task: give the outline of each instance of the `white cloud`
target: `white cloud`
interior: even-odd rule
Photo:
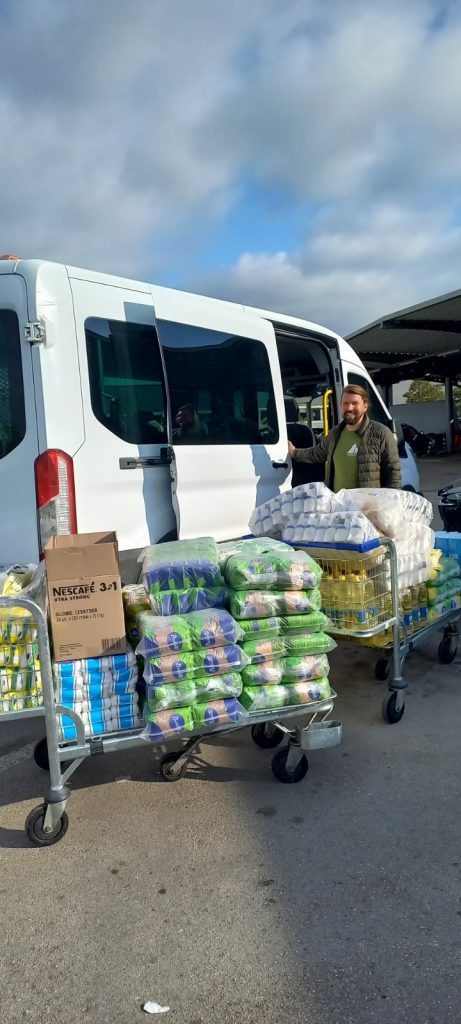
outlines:
[[[0,139],[3,153],[0,194],[1,248],[154,279],[178,260],[187,285],[315,317],[345,332],[388,310],[457,286],[460,245],[456,203],[461,165],[461,9],[459,4],[432,0],[392,0],[377,6],[366,0],[252,0],[231,0],[225,5],[212,0],[81,0],[77,6],[54,0],[4,0],[0,41]],[[279,238],[251,253],[243,233],[239,260],[208,275],[194,273],[195,254],[240,201],[247,177],[269,193],[275,187],[291,208],[300,200],[298,251],[282,253]]]

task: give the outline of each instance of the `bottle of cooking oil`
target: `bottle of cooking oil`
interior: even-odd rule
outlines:
[[[428,615],[428,594],[426,582],[422,582],[419,587],[419,598],[420,616],[421,626],[427,625]]]
[[[413,632],[413,601],[411,589],[409,587],[404,589],[401,593],[400,601],[401,609],[405,631],[408,635]]]
[[[410,587],[412,599],[412,608],[413,628],[414,632],[420,628],[420,618],[421,620],[419,597],[419,586],[415,585]]]

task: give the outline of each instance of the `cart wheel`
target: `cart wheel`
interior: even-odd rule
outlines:
[[[382,706],[382,713],[385,720],[388,724],[395,724],[399,722],[403,716],[405,709],[405,702],[398,711],[396,708],[396,704],[397,694],[393,691],[390,695],[385,697]]]
[[[278,781],[288,784],[293,784],[302,780],[308,772],[308,761],[304,754],[293,772],[289,772],[286,767],[287,759],[289,751],[289,747],[285,747],[276,753],[272,761],[272,770]]]
[[[48,805],[44,804],[33,809],[29,814],[26,820],[25,827],[26,834],[31,842],[37,846],[48,846],[53,845],[60,841],[66,833],[68,828],[69,820],[67,813],[64,810],[60,819],[52,832],[44,832],[43,827],[47,806]]]
[[[160,772],[165,781],[175,781],[182,777],[186,769],[186,763],[180,768],[175,769],[179,756],[177,753],[169,753],[163,757],[160,763]]]
[[[47,741],[44,736],[36,745],[34,749],[33,755],[36,765],[41,769],[45,771],[49,771],[49,763]]]
[[[454,660],[457,654],[457,644],[452,637],[448,636],[442,639],[438,648],[438,655],[439,661],[443,664],[451,664]]]
[[[251,726],[251,735],[254,742],[257,746],[263,749],[275,748],[282,741],[284,733],[280,728],[269,723],[259,723]]]
[[[35,762],[39,768],[45,771],[49,771],[49,760],[47,742],[46,737],[43,737],[35,746],[33,755]],[[70,760],[61,762],[61,772],[63,773],[72,762]]]
[[[385,658],[381,658],[376,662],[375,669],[375,678],[380,681],[385,681],[388,677],[390,673],[390,661]]]

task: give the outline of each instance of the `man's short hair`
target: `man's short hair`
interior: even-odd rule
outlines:
[[[370,403],[369,395],[367,389],[361,386],[353,384],[349,384],[344,387],[343,391],[343,395],[347,393],[358,395],[368,406]]]

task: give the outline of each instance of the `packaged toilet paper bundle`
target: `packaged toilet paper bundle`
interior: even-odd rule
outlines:
[[[335,494],[324,484],[319,482],[314,482],[300,485],[277,496],[257,507],[250,518],[249,527],[251,533],[258,537],[262,536],[280,538],[286,521],[304,514],[323,513],[328,513],[339,507]]]
[[[138,689],[138,680],[139,674],[136,656],[132,651],[124,655],[108,656],[70,662],[56,662],[53,667],[55,700],[57,704],[71,709],[79,715],[84,724],[86,736],[95,735],[122,730],[140,728],[144,722],[140,713]],[[77,738],[77,727],[70,717],[62,716],[60,730],[62,740]]]

